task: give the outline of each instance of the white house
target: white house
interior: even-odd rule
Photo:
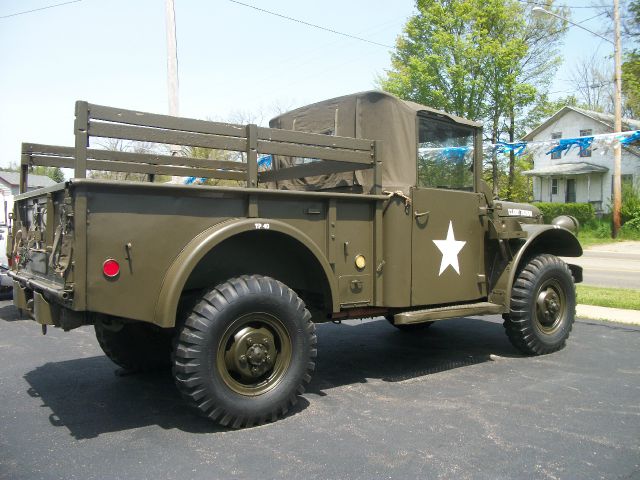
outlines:
[[[0,171],[0,225],[8,225],[8,215],[13,209],[13,197],[19,193],[20,172]],[[28,191],[35,189],[54,185],[57,183],[47,176],[30,174],[28,177]]]
[[[605,148],[596,141],[588,150],[581,152],[575,146],[567,153],[545,155],[551,148],[541,149],[534,154],[534,169],[523,173],[533,178],[533,191],[534,201],[567,203],[571,202],[592,203],[597,213],[610,212],[611,208],[613,164],[613,148]],[[524,137],[525,141],[549,141],[562,138],[572,138],[596,135],[613,132],[614,116],[569,106],[565,106]],[[629,146],[622,149],[622,183],[632,182],[636,185],[640,185],[640,147]],[[623,119],[623,130],[640,130],[640,120]]]

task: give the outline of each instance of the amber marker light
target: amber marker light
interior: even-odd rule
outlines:
[[[362,255],[357,255],[355,258],[355,263],[357,268],[360,270],[364,269],[366,265],[366,261],[364,256]]]
[[[109,257],[103,264],[103,273],[106,277],[111,278],[118,276],[120,269],[119,263],[115,260]]]

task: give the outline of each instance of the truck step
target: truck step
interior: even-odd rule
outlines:
[[[400,313],[394,315],[394,324],[399,325],[403,325],[419,323],[457,317],[461,317],[473,315],[496,314],[502,313],[506,311],[505,306],[487,302],[479,302],[467,304],[432,308]]]

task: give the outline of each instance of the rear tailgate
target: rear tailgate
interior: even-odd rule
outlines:
[[[62,183],[54,186],[37,190],[16,196],[11,231],[11,240],[7,246],[8,258],[11,270],[10,275],[14,281],[14,302],[18,308],[22,308],[34,314],[38,302],[53,303],[71,306],[73,299],[73,272],[71,259],[73,254],[73,223],[74,216],[72,199],[66,185]]]

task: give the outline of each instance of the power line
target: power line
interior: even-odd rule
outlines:
[[[600,16],[608,14],[608,12],[607,11],[603,11],[603,12],[583,20],[576,22],[578,24],[582,24],[587,22]]]
[[[559,5],[551,5],[554,7],[559,8],[580,9],[603,8],[605,7],[591,6],[581,6]],[[551,6],[546,3],[536,2],[532,0],[517,0],[524,4],[540,6],[544,7],[548,7]]]
[[[291,17],[275,12],[257,7],[256,6],[244,3],[237,0],[227,0],[230,2],[265,13],[284,19],[298,23],[318,29],[360,41],[379,46],[392,49],[395,47],[380,43],[360,37],[342,32],[315,24]]]
[[[84,0],[72,0],[65,2],[51,5],[43,7],[30,10],[13,13],[8,15],[0,16],[0,19],[3,19],[17,16],[35,12],[53,8],[70,4],[78,3]]]
[[[607,14],[607,12],[602,12],[598,14],[583,20],[574,23],[574,25],[580,25],[598,17]],[[569,29],[573,25],[566,25],[568,26],[559,29],[548,34],[550,36],[560,33],[561,33]]]

